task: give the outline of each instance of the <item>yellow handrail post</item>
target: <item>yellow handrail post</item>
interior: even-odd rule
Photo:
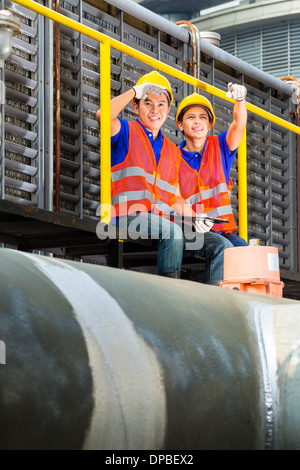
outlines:
[[[100,179],[100,210],[101,222],[109,224],[111,220],[111,111],[110,107],[111,93],[111,76],[110,47],[109,41],[104,41],[100,43],[100,99],[101,117],[100,130],[101,134],[100,141],[101,150],[100,157],[100,170],[101,174]]]
[[[242,141],[238,149],[238,203],[239,225],[239,236],[244,239],[248,242],[248,228],[247,205],[247,148],[246,131],[245,129]]]

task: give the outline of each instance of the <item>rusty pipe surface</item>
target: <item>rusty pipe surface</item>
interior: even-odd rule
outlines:
[[[1,393],[0,398],[0,449],[95,449],[108,450],[295,449],[300,448],[299,405],[300,359],[300,302],[239,292],[193,282],[40,256],[2,248],[0,252],[0,283],[1,344],[6,344],[6,362],[0,364]]]
[[[192,35],[192,61],[191,66],[192,64],[193,77],[194,77],[200,80],[201,76],[201,65],[200,36],[198,28],[192,23],[188,21],[184,20],[180,20],[180,21],[175,22],[175,24],[181,27],[187,26],[191,29]],[[193,87],[194,91],[194,92],[198,91],[197,87]]]
[[[56,91],[56,212],[60,212],[60,175],[61,171],[60,148],[60,122],[61,124],[60,89],[61,82],[60,77],[60,24],[55,22],[55,63]],[[55,0],[55,10],[58,14],[60,11],[60,0]]]

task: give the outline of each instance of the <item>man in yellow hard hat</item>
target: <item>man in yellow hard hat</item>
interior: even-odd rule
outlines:
[[[230,176],[230,169],[245,130],[247,121],[247,110],[245,100],[247,90],[245,86],[229,83],[227,97],[234,99],[233,120],[228,130],[223,132],[217,136],[207,136],[215,123],[216,118],[212,105],[208,99],[198,93],[194,93],[183,99],[178,108],[176,122],[185,139],[180,145],[182,160],[180,168],[180,192],[196,213],[203,212],[208,216],[223,219],[227,222],[214,224],[211,230],[204,235],[204,245],[202,251],[202,257],[206,263],[203,281],[218,285],[223,278],[223,255],[224,249],[234,246],[240,246],[247,245],[246,241],[233,233],[236,229],[230,198],[232,183]]]
[[[155,70],[140,78],[135,86],[124,93],[111,100],[111,165],[112,213],[116,216],[117,224],[121,230],[127,229],[130,237],[133,232],[138,232],[138,238],[153,238],[158,240],[157,273],[161,275],[170,277],[179,278],[184,244],[184,238],[182,228],[173,221],[172,216],[175,208],[178,213],[184,213],[189,216],[195,215],[194,211],[187,205],[185,200],[181,197],[178,184],[181,153],[174,143],[162,134],[161,129],[168,116],[173,99],[172,87],[166,77]],[[134,110],[138,118],[134,121],[128,121],[120,118],[119,114],[128,104],[132,101]],[[195,231],[202,233],[209,230],[209,226],[197,220],[194,224]],[[96,114],[99,122],[101,118],[101,110]]]

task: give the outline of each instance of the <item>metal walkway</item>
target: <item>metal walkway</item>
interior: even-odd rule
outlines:
[[[89,221],[63,214],[25,206],[5,200],[0,200],[0,243],[16,248],[17,250],[30,252],[35,251],[50,252],[57,256],[81,260],[123,269],[135,270],[156,274],[156,245],[150,240],[123,241],[106,239],[100,240],[96,233],[98,223],[94,221]],[[300,301],[300,274],[285,270],[281,270],[281,279],[284,283],[283,297]],[[204,263],[199,263],[199,260],[184,256],[182,268],[182,278],[189,280],[201,282],[204,267]]]

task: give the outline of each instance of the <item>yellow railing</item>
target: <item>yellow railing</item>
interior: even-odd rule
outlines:
[[[100,214],[101,222],[109,224],[111,220],[111,136],[111,109],[110,105],[111,95],[111,90],[110,86],[111,80],[111,61],[110,54],[111,50],[109,41],[102,41],[100,44],[100,100],[102,113],[101,114],[100,130],[101,146],[101,169],[100,173],[101,177],[100,192]]]
[[[247,149],[246,134],[246,130],[245,130],[242,141],[238,149],[238,187],[239,225],[239,235],[248,242],[248,228],[247,193]]]
[[[228,99],[225,92],[213,86],[199,80],[187,74],[148,56],[147,55],[101,33],[70,19],[65,16],[39,4],[31,0],[14,0],[14,2],[84,35],[92,38],[100,42],[100,48],[101,52],[100,65],[101,69],[100,78],[101,95],[100,95],[102,114],[101,125],[101,204],[108,208],[111,202],[110,163],[110,103],[110,47],[114,48],[152,67],[183,81],[208,93],[230,102],[234,100]],[[246,139],[245,135],[238,155],[239,193],[239,233],[242,238],[247,238],[247,178],[246,155]],[[300,127],[292,124],[250,103],[246,103],[248,111],[260,116],[282,127],[300,135]],[[101,221],[107,223],[110,221],[110,215],[106,210],[106,214],[101,214]]]

